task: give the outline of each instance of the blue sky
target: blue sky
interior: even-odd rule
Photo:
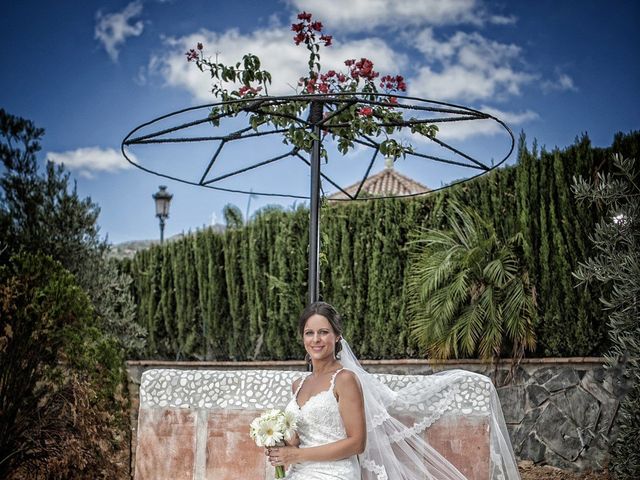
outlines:
[[[640,129],[640,68],[637,61],[639,1],[519,1],[483,2],[479,0],[302,0],[221,2],[210,0],[47,2],[28,0],[5,3],[0,21],[0,60],[4,70],[0,78],[0,105],[13,114],[28,118],[46,130],[41,158],[64,163],[77,181],[79,194],[90,197],[101,206],[100,231],[114,243],[136,239],[158,238],[158,225],[151,196],[162,183],[175,195],[166,231],[168,236],[222,221],[222,207],[229,202],[251,212],[275,200],[268,197],[249,197],[203,189],[155,177],[131,166],[119,155],[120,142],[131,129],[164,113],[213,101],[208,78],[185,61],[184,52],[199,41],[224,61],[234,63],[246,52],[257,54],[274,77],[271,93],[295,93],[289,85],[304,73],[306,50],[293,45],[290,26],[297,12],[306,9],[325,24],[325,32],[334,36],[334,46],[323,52],[323,66],[339,68],[344,58],[370,57],[382,74],[404,74],[411,95],[462,104],[493,113],[510,125],[516,135],[521,131],[549,148],[566,146],[585,131],[597,146],[608,146],[616,132]],[[226,186],[250,190],[305,194],[309,173],[299,164],[285,163],[234,180]],[[132,152],[141,165],[186,175],[206,165],[209,145],[195,148],[139,148]],[[446,139],[487,161],[504,153],[506,138],[490,125],[441,132]],[[459,172],[400,160],[395,168],[434,188],[464,175]],[[331,154],[327,168],[344,186],[357,181],[365,153],[356,151],[352,160]],[[283,151],[278,140],[269,143],[237,145],[228,158],[241,164],[257,154]]]

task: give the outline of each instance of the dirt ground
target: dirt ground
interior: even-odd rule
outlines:
[[[522,480],[611,480],[611,477],[605,472],[599,472],[576,473],[549,466],[537,466],[529,461],[523,461],[518,464],[520,473]]]

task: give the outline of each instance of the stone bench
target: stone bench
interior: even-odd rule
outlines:
[[[274,472],[262,449],[257,447],[248,434],[250,422],[266,408],[284,408],[291,398],[291,383],[304,372],[269,370],[242,370],[238,371],[154,369],[143,372],[141,380],[135,470],[135,480],[229,480],[246,479],[251,480],[274,479]],[[449,386],[427,405],[412,405],[410,409],[391,412],[406,425],[415,425],[417,417],[426,429],[424,435],[428,442],[451,462],[470,480],[486,480],[490,479],[489,401],[492,385],[475,373]],[[393,390],[399,390],[421,377],[411,375],[375,374],[379,379]]]

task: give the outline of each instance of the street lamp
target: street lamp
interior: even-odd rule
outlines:
[[[163,244],[164,235],[164,231],[165,221],[169,216],[169,209],[171,200],[173,195],[166,191],[167,186],[161,185],[159,187],[159,191],[152,195],[153,199],[155,200],[156,210],[156,215],[159,219],[160,225],[160,243]]]

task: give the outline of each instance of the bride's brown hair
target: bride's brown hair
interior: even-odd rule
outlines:
[[[310,317],[316,314],[320,315],[326,318],[330,324],[335,334],[340,337],[342,336],[341,318],[336,309],[331,305],[323,301],[319,301],[310,304],[304,309],[299,318],[298,327],[299,325],[299,333],[301,337],[303,336],[306,323]],[[341,342],[336,342],[335,347],[335,351],[336,357],[342,348]],[[304,359],[308,362],[310,362],[310,357],[307,353]]]

